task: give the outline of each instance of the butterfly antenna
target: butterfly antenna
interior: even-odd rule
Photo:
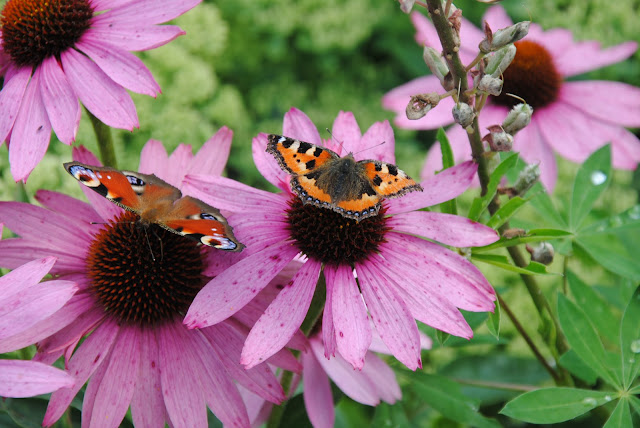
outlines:
[[[344,151],[344,146],[343,141],[341,141],[337,140],[330,130],[329,128],[325,128],[327,132],[328,132],[332,139],[333,140],[335,140],[340,146]]]
[[[146,240],[150,251],[153,262],[157,261],[153,253],[152,247],[150,243],[149,237],[147,231],[148,228],[147,227],[143,227],[145,235]]]
[[[372,149],[376,147],[378,147],[384,144],[386,144],[386,141],[384,141],[382,142],[377,144],[363,149],[355,153],[354,154],[354,155]]]

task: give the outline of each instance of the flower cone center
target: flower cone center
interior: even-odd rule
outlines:
[[[152,325],[175,319],[176,315],[183,316],[197,293],[204,284],[202,273],[204,265],[201,249],[196,242],[166,230],[154,224],[146,225],[139,222],[137,215],[127,212],[117,218],[96,235],[90,247],[87,265],[92,290],[105,311],[125,324]]]
[[[90,26],[90,20],[93,15],[93,10],[88,0],[9,0],[2,11],[0,19],[2,30],[2,42],[4,50],[18,66],[37,66],[45,59],[51,56],[59,57],[60,53],[73,46]]]
[[[290,233],[298,248],[308,257],[313,258],[327,264],[352,264],[359,261],[365,260],[371,255],[377,253],[379,245],[385,241],[385,233],[391,229],[386,226],[385,207],[383,206],[377,216],[367,218],[358,222],[353,219],[346,218],[332,210],[301,203],[299,198],[294,196],[290,202],[290,208],[287,213]]]
[[[544,47],[536,42],[524,40],[515,43],[517,50],[515,58],[504,73],[504,83],[501,95],[492,99],[497,104],[511,107],[521,102],[521,101],[507,95],[507,93],[513,94],[522,98],[535,109],[548,106],[557,100],[562,81],[562,77],[555,67],[551,53]]]

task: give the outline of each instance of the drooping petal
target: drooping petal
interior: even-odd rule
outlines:
[[[364,159],[372,159],[394,164],[395,162],[395,139],[393,130],[386,119],[384,122],[376,122],[366,131],[361,140],[355,157],[357,160]]]
[[[388,220],[387,225],[395,230],[426,237],[430,239],[450,245],[460,247],[467,247],[488,245],[498,240],[499,236],[495,230],[482,224],[460,216],[441,213],[437,212],[413,211],[414,212],[403,213],[393,216]]]
[[[558,57],[554,57],[554,62],[559,72],[565,76],[572,76],[613,64],[617,63],[631,56],[637,49],[638,43],[630,41],[611,47],[602,50],[600,43],[595,41],[586,41],[575,43]]]
[[[11,133],[9,151],[9,159],[12,175],[15,181],[25,181],[33,169],[43,157],[47,150],[51,135],[51,124],[48,118],[41,93],[41,68],[36,68],[30,83],[27,87]]]
[[[93,373],[103,362],[108,363],[104,360],[111,355],[111,348],[120,328],[113,322],[109,320],[105,320],[103,324],[94,330],[87,338],[78,349],[69,361],[67,368],[68,373],[74,377],[75,381],[73,388],[67,388],[56,391],[52,395],[43,421],[43,425],[50,426],[60,418],[66,410],[77,393],[87,380]]]
[[[322,338],[324,345],[324,355],[328,360],[333,356],[335,356],[337,345],[336,341],[335,328],[333,321],[333,289],[336,282],[335,278],[336,274],[336,267],[332,265],[326,265],[323,270],[323,272],[325,279],[326,291],[325,306],[323,311],[322,326]]]
[[[11,238],[0,241],[0,266],[5,268],[14,269],[24,264],[40,258],[52,256],[58,259],[55,265],[51,270],[51,274],[56,274],[83,269],[86,264],[84,259],[80,257],[78,253],[74,254],[70,254],[65,251],[60,251],[45,247],[39,246],[38,240],[32,241],[19,238]]]
[[[424,190],[421,192],[412,192],[399,198],[393,199],[387,201],[388,207],[387,214],[394,214],[411,211],[435,205],[454,198],[464,192],[469,186],[475,176],[477,169],[477,165],[472,161],[468,161],[450,168],[432,177],[421,183]]]
[[[77,97],[68,81],[66,76],[55,57],[51,56],[43,61],[40,66],[41,72],[41,91],[42,99],[46,109],[49,120],[59,140],[67,144],[71,144],[75,139],[79,124],[81,115],[81,111]]]
[[[0,93],[0,109],[3,113],[0,116],[0,145],[6,139],[13,127],[21,105],[23,101],[23,96],[30,81],[32,68],[27,67],[18,68],[12,78],[5,77],[4,85]]]
[[[310,258],[298,271],[287,285],[277,296],[254,326],[248,336],[243,349],[240,362],[248,368],[253,367],[284,347],[301,325],[306,315],[313,296],[321,269],[321,263]]]
[[[412,315],[404,302],[392,288],[388,287],[389,278],[381,277],[374,271],[375,267],[372,263],[356,263],[356,271],[360,280],[360,286],[368,308],[379,335],[395,357],[413,371],[421,366],[420,349],[420,341],[417,326]]]
[[[140,155],[140,163],[138,168],[138,172],[146,174],[152,174],[158,171],[164,171],[169,168],[168,155],[166,150],[162,142],[158,140],[150,139],[144,146]]]
[[[82,406],[81,427],[91,427],[91,419],[96,402],[95,399],[109,366],[109,361],[106,361],[96,369],[91,376],[87,384],[84,394]],[[109,426],[110,421],[106,421],[105,426]]]
[[[272,184],[285,192],[290,192],[289,176],[279,165],[274,156],[266,152],[267,140],[267,134],[259,133],[252,141],[252,151],[254,163],[261,174]]]
[[[384,401],[390,404],[394,403],[402,398],[402,393],[394,372],[385,362],[372,352],[367,352],[366,359],[364,367],[362,371],[362,375],[367,377],[375,389],[375,393]]]
[[[452,126],[446,133],[450,143],[454,156],[454,162],[458,163],[466,161],[472,158],[470,146],[466,134],[465,130],[458,126]],[[440,144],[435,142],[428,151],[424,166],[421,171],[420,177],[423,182],[436,175],[437,172],[442,170],[443,166]],[[485,109],[487,109],[491,106],[486,106]]]
[[[83,52],[93,60],[100,68],[109,77],[115,82],[132,91],[137,93],[144,94],[154,97],[160,93],[160,87],[153,77],[151,73],[141,60],[131,53],[123,49],[113,46],[108,46],[102,43],[81,40],[76,43],[76,48]]]
[[[124,24],[111,24],[100,21],[100,15],[93,17],[92,28],[83,35],[82,40],[108,44],[114,46],[130,51],[142,51],[156,48],[165,44],[186,33],[177,26],[167,25],[160,26],[141,24],[136,25]]]
[[[189,328],[201,328],[212,325],[224,320],[238,311],[245,305],[268,284],[270,280],[292,260],[299,251],[286,241],[249,256],[225,271],[209,282],[198,294],[191,305],[184,321]]]
[[[112,9],[120,7],[127,4],[133,0],[89,0],[95,12],[101,12]]]
[[[367,311],[351,268],[347,266],[339,266],[331,276],[327,274],[327,282],[332,282],[332,307],[333,321],[337,346],[340,355],[356,369],[362,369],[365,362],[365,356],[371,342],[372,334]]]
[[[553,150],[541,131],[542,126],[546,126],[548,124],[539,124],[534,115],[531,123],[517,134],[514,140],[514,144],[520,152],[520,156],[526,161],[531,164],[537,164],[540,169],[540,181],[549,192],[553,191],[557,178],[557,164]],[[518,144],[521,141],[527,144]]]
[[[194,156],[188,172],[192,174],[217,175],[221,175],[229,157],[230,149],[233,137],[233,131],[226,126],[222,126],[212,137],[207,140]]]
[[[7,274],[0,277],[0,290],[2,290],[0,297],[0,314],[8,312],[8,308],[3,308],[8,300],[16,294],[27,290],[40,282],[44,276],[48,273],[56,261],[56,257],[46,257],[38,260],[34,260],[19,267]]]
[[[310,420],[315,428],[331,428],[334,426],[335,416],[334,406],[329,379],[327,375],[311,350],[302,354],[303,370],[303,374],[305,389],[303,396],[306,410]]]
[[[495,5],[487,9],[487,10],[482,19],[482,21],[486,21],[490,26],[493,32],[513,25],[513,21],[511,19],[508,15],[503,7],[499,5]]]
[[[0,360],[0,396],[4,397],[23,398],[52,392],[60,388],[69,388],[73,386],[75,380],[70,375],[61,370],[39,362],[19,360]]]
[[[577,81],[563,83],[559,98],[565,103],[570,105],[575,109],[608,123],[629,127],[640,127],[640,88],[619,82],[605,81]]]
[[[306,114],[296,108],[292,108],[284,115],[283,126],[283,135],[292,138],[297,139],[317,145],[322,145],[322,140],[316,127]]]
[[[358,124],[352,112],[346,112],[340,111],[333,124],[332,129],[332,144],[330,145],[338,154],[343,155],[357,152],[363,149],[360,144],[361,137],[362,135]]]
[[[131,403],[131,408],[132,418],[135,426],[154,428],[164,428],[165,424],[165,409],[160,378],[161,368],[159,364],[158,345],[157,339],[155,333],[150,331],[148,334],[142,334],[140,338],[140,358],[139,371],[135,388]]]
[[[43,189],[36,191],[35,198],[42,206],[51,210],[69,217],[72,217],[85,222],[102,222],[103,220],[90,204],[81,201],[65,194]]]
[[[75,346],[81,339],[102,322],[106,315],[103,309],[96,305],[78,316],[74,321],[65,327],[59,328],[61,329],[43,340],[38,342],[38,352],[54,353],[58,351],[63,351],[68,352],[70,347],[72,352]]]
[[[124,88],[115,82],[102,71],[98,65],[82,54],[72,49],[69,49],[61,53],[61,61],[70,83],[76,93],[86,108],[105,124],[112,127],[126,129],[131,131],[139,125],[134,103]]]
[[[159,24],[167,22],[183,14],[194,7],[199,4],[202,0],[139,0],[122,4],[96,17],[101,17],[102,22],[116,24],[133,24],[142,23],[146,25],[153,24]]]

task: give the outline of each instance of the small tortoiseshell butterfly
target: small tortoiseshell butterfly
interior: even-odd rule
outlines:
[[[358,221],[378,214],[382,198],[398,197],[412,191],[423,191],[422,187],[401,170],[394,165],[374,160],[355,161],[352,152],[343,157],[328,149],[295,139],[272,134],[268,136],[268,143],[266,151],[274,156],[282,169],[292,175],[291,188],[301,199],[303,203],[331,209],[346,217]]]
[[[181,191],[155,176],[126,171],[120,171],[112,168],[91,166],[75,162],[64,163],[65,169],[80,182],[121,207],[138,215],[143,225],[156,224],[167,230],[196,240],[202,244],[226,251],[241,251],[245,246],[236,240],[231,227],[217,209],[189,196],[182,196]]]

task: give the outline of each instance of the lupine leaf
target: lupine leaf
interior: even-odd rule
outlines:
[[[500,335],[500,324],[501,314],[499,300],[495,300],[495,309],[493,313],[489,313],[487,321],[487,326],[490,333],[498,339],[499,339]]]
[[[490,254],[472,254],[472,259],[496,266],[508,271],[529,275],[560,275],[552,272],[547,272],[545,265],[537,262],[532,262],[526,267],[522,268],[511,264],[506,256]]]
[[[491,174],[489,182],[487,186],[487,190],[486,194],[478,198],[475,198],[470,209],[468,216],[471,219],[477,221],[481,214],[487,207],[495,195],[499,184],[500,184],[501,179],[510,168],[514,166],[517,161],[518,157],[516,153],[513,153],[501,162]]]
[[[632,426],[632,419],[628,401],[625,399],[620,399],[617,404],[603,428],[624,428]]]
[[[618,330],[619,322],[613,314],[608,303],[589,286],[585,283],[572,271],[568,270],[566,274],[569,287],[577,305],[582,308],[584,308],[600,335],[606,337],[612,343],[616,343],[618,338],[616,333]]]
[[[529,199],[524,199],[518,196],[512,198],[505,204],[499,208],[489,220],[486,225],[495,229],[501,226],[513,216]]]
[[[490,250],[497,248],[513,246],[523,243],[533,242],[548,241],[550,240],[564,238],[572,235],[572,233],[564,230],[556,229],[533,229],[526,231],[526,235],[512,238],[503,238],[493,243],[486,246],[473,248],[473,252],[480,252]]]
[[[436,139],[439,141],[442,155],[442,162],[443,166],[442,170],[445,170],[453,166],[455,162],[453,152],[449,143],[448,138],[443,128],[439,128],[436,135]],[[449,214],[457,214],[457,207],[456,198],[446,201],[440,204],[441,212]]]
[[[611,145],[606,145],[594,152],[582,165],[578,171],[574,182],[569,217],[569,229],[576,232],[590,211],[593,205],[598,198],[607,187],[611,180]]]
[[[623,373],[622,377],[625,388],[629,387],[637,376],[640,369],[640,287],[638,287],[629,302],[622,319],[620,330],[620,342],[622,358],[621,360]]]
[[[371,427],[391,427],[406,428],[411,427],[405,411],[400,402],[394,405],[390,405],[384,402],[379,404],[376,408],[373,419],[371,423]]]

